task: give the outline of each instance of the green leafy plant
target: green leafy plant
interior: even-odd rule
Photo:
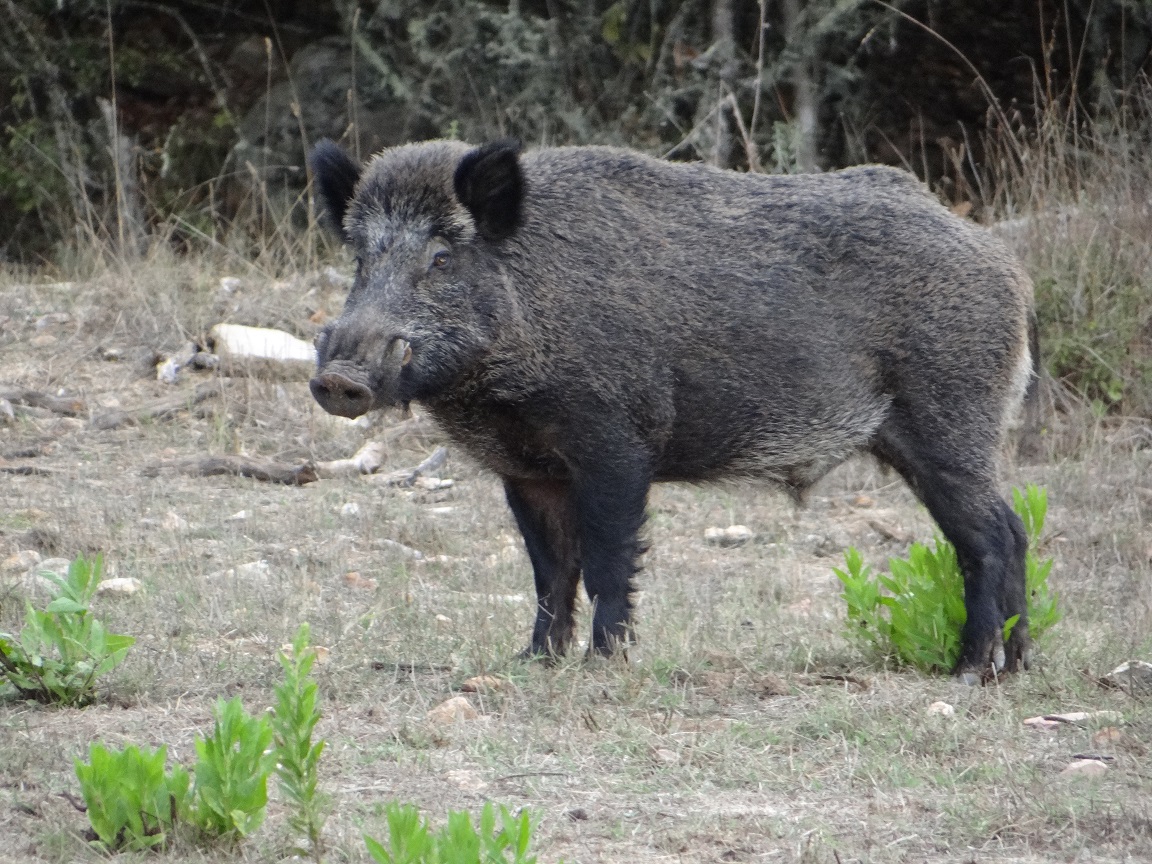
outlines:
[[[89,821],[98,839],[93,841],[107,851],[147,849],[165,844],[172,829],[185,809],[190,776],[178,765],[165,773],[166,747],[162,746],[152,752],[129,745],[122,751],[110,751],[101,744],[93,743],[90,747],[88,764],[76,759],[75,770],[87,808]]]
[[[302,623],[294,639],[290,656],[282,651],[279,658],[286,678],[275,688],[276,702],[271,721],[274,732],[274,761],[280,789],[289,807],[289,825],[308,840],[310,856],[319,863],[322,853],[322,831],[330,804],[330,797],[318,790],[318,763],[326,744],[324,740],[312,742],[313,731],[321,715],[317,703],[317,685],[309,676],[316,657],[315,650],[309,646],[309,626]]]
[[[867,566],[858,551],[850,547],[845,554],[845,569],[833,568],[843,587],[842,596],[847,603],[848,634],[868,647],[898,659],[902,663],[926,670],[951,670],[959,656],[961,631],[966,619],[963,578],[954,547],[938,535],[931,546],[913,543],[906,559],[890,558],[888,574],[877,573]],[[1039,637],[1061,619],[1056,596],[1047,583],[1053,560],[1039,560],[1035,552],[1047,512],[1047,493],[1030,483],[1023,492],[1013,489],[1014,508],[1023,521],[1029,542],[1026,564],[1026,584],[1030,635]],[[1004,634],[1006,639],[1019,616],[1014,616],[1005,623]]]
[[[54,585],[56,594],[43,611],[37,610],[28,604],[24,625],[18,637],[0,632],[0,673],[8,686],[22,698],[71,706],[86,705],[94,700],[96,680],[120,664],[135,641],[132,637],[108,633],[101,622],[90,613],[89,607],[101,579],[102,557],[98,554],[90,561],[81,556],[71,562],[66,579],[45,570],[40,575]]]
[[[207,835],[237,840],[250,834],[263,823],[267,801],[267,780],[272,768],[272,759],[269,750],[273,735],[270,721],[266,716],[253,717],[244,709],[240,697],[227,701],[219,700],[216,707],[214,727],[211,735],[196,740],[195,746],[198,758],[195,768],[195,784],[189,811],[190,820]]]
[[[435,833],[413,805],[390,804],[385,811],[389,830],[388,847],[366,835],[364,839],[369,852],[377,864],[535,864],[537,858],[528,854],[534,825],[530,814],[524,809],[515,817],[502,805],[498,812],[489,801],[481,811],[479,831],[475,829],[467,812],[450,812],[445,826]]]

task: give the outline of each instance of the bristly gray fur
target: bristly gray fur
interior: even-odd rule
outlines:
[[[442,140],[387,150],[366,164],[347,205],[342,226],[361,263],[347,311],[322,339],[322,369],[365,388],[364,406],[421,400],[454,439],[503,477],[536,569],[542,609],[532,650],[560,651],[570,609],[556,606],[558,572],[576,573],[618,619],[594,624],[594,643],[626,636],[629,580],[616,556],[634,556],[648,482],[758,477],[780,482],[797,496],[852,452],[870,451],[902,473],[958,547],[969,581],[964,667],[983,668],[1005,618],[1022,613],[1022,537],[998,492],[1000,444],[1020,402],[1029,357],[1030,280],[999,239],[944,209],[911,174],[878,165],[797,177],[742,174],[695,164],[671,164],[618,148],[570,147],[530,150],[518,156],[517,226],[509,236],[492,239],[476,228],[485,215],[460,203],[453,188],[454,173],[471,148]],[[389,344],[411,345],[411,364],[383,369]],[[593,502],[592,485],[618,490],[619,509]],[[1026,631],[1019,626],[1007,665],[1025,659]],[[452,258],[443,271],[427,263],[442,244]],[[556,565],[558,548],[577,558]],[[601,522],[624,525],[615,535]]]

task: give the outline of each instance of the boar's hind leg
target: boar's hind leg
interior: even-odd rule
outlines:
[[[555,658],[563,655],[572,637],[574,625],[573,614],[580,573],[579,547],[576,532],[577,527],[571,511],[570,483],[556,480],[519,480],[505,479],[506,497],[523,537],[533,568],[538,600],[536,617],[530,645],[524,653],[525,657]]]
[[[972,684],[987,672],[1014,671],[1029,664],[1024,569],[1027,541],[1022,523],[996,490],[993,447],[984,452],[971,445],[961,446],[962,436],[951,434],[942,436],[908,435],[888,424],[881,428],[872,452],[899,471],[929,510],[945,537],[954,545],[964,578],[967,619],[961,635],[961,654],[953,673]],[[1014,615],[1020,616],[1007,643],[1002,638],[1003,624]]]

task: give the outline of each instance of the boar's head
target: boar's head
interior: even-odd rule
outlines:
[[[340,318],[325,328],[317,338],[318,370],[310,385],[315,399],[330,413],[354,418],[371,409],[437,397],[468,373],[494,342],[502,322],[507,320],[510,302],[497,260],[500,245],[518,229],[524,192],[517,141],[498,141],[473,149],[460,143],[444,141],[402,146],[382,153],[362,167],[337,145],[325,139],[315,146],[309,160],[321,201],[356,258],[356,276]]]

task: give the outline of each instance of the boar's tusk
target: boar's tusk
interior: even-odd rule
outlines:
[[[401,361],[401,366],[406,366],[412,360],[412,350],[410,344],[406,343],[404,349]]]

